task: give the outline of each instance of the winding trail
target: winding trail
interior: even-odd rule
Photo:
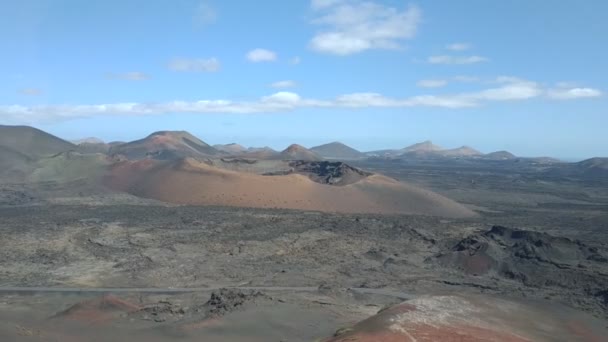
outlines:
[[[136,287],[132,288],[124,287],[119,288],[103,287],[8,287],[0,287],[0,293],[20,293],[24,294],[41,293],[165,293],[181,293],[206,292],[224,289],[254,290],[261,291],[284,291],[307,292],[317,292],[319,287],[270,287],[262,286],[258,287],[244,286],[225,286],[223,287],[203,287],[181,288],[148,288]],[[357,288],[349,288],[347,289],[362,294],[372,294],[396,297],[405,300],[414,298],[413,296],[402,292],[385,289]]]

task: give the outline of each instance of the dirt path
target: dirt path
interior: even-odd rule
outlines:
[[[224,287],[208,287],[186,288],[104,288],[100,287],[94,288],[62,287],[0,287],[0,293],[96,293],[181,293],[208,292],[223,289],[232,289],[262,291],[284,291],[307,292],[315,292],[319,290],[318,287],[250,287],[226,286]],[[349,288],[347,289],[362,294],[371,294],[389,296],[399,298],[404,300],[413,298],[414,296],[402,292],[385,289],[359,288]]]

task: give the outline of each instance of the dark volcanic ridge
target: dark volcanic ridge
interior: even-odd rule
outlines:
[[[438,254],[435,258],[441,265],[475,276],[490,275],[517,282],[530,287],[549,289],[554,288],[575,292],[581,291],[586,295],[594,296],[601,306],[608,309],[608,275],[598,271],[608,265],[608,251],[604,245],[591,246],[580,241],[562,237],[556,237],[545,233],[509,228],[501,226],[495,226],[486,232],[469,235],[454,245],[450,251]]]
[[[342,162],[318,161],[306,161],[300,160],[289,162],[289,170],[283,170],[267,172],[262,175],[269,176],[286,175],[295,173],[308,176],[312,180],[317,183],[338,186],[342,186],[355,183],[364,178],[373,175],[373,173],[364,171]]]

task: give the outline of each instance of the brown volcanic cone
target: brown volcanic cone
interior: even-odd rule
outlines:
[[[387,309],[357,324],[352,329],[343,329],[337,332],[334,337],[322,341],[325,342],[345,342],[349,341],[368,342],[433,342],[437,341],[448,342],[490,342],[575,341],[598,342],[602,340],[598,324],[590,317],[579,317],[565,308],[558,307],[551,310],[533,305],[527,305],[491,297],[431,296],[423,296]]]
[[[476,215],[471,210],[443,196],[378,174],[351,176],[341,184],[331,185],[332,181],[340,184],[340,180],[329,178],[316,179],[309,174],[317,167],[306,167],[302,174],[296,172],[283,175],[262,175],[225,170],[188,158],[176,162],[147,160],[135,162],[125,161],[112,166],[105,181],[109,187],[143,197],[156,199],[173,203],[199,205],[219,205],[266,208],[281,208],[352,213],[384,213],[417,214],[451,217],[467,217]],[[355,181],[349,184],[345,181]]]
[[[140,309],[138,305],[131,303],[113,295],[104,295],[104,296],[80,302],[57,314],[53,318],[59,318],[97,324],[107,322],[119,317],[123,314],[134,312]]]
[[[315,161],[324,160],[321,156],[302,146],[297,144],[292,144],[286,149],[280,153],[280,158],[286,160],[296,160]]]
[[[110,149],[110,154],[117,155],[123,155],[130,159],[138,159],[149,158],[169,160],[185,157],[207,157],[217,155],[219,151],[186,131],[161,131],[153,133],[146,138],[123,144],[112,146]]]

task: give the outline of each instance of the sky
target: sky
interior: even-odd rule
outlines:
[[[572,160],[608,155],[608,20],[608,0],[514,0],[508,1],[382,0],[201,0],[117,0],[95,1],[65,0],[0,1],[0,39],[2,59],[0,73],[0,124],[28,124],[70,140],[93,136],[112,142],[138,139],[158,130],[187,130],[210,144],[236,142],[248,146],[270,146],[279,150],[294,142],[310,147],[337,140],[364,151],[405,146],[428,139],[447,148],[470,145],[484,152],[507,150],[522,156],[553,156]]]

